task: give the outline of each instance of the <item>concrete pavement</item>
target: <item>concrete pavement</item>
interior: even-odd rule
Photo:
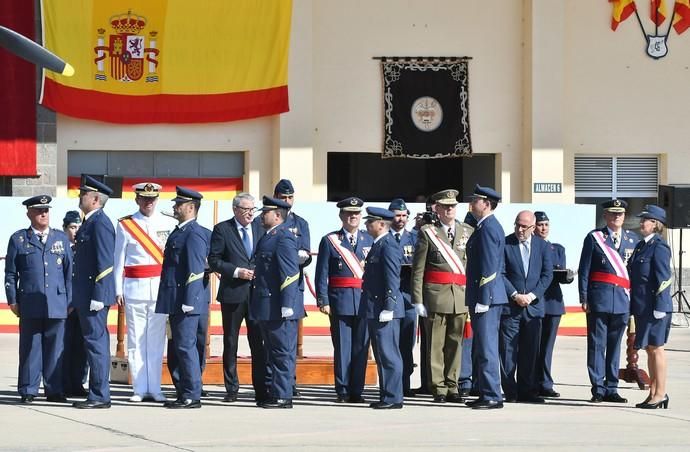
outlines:
[[[0,333],[0,449],[5,450],[186,450],[230,449],[254,451],[272,449],[311,451],[324,450],[387,450],[470,449],[545,450],[686,450],[690,448],[690,329],[673,328],[667,350],[669,366],[668,391],[671,407],[667,410],[643,410],[634,408],[634,404],[644,399],[645,393],[629,383],[622,382],[620,394],[631,401],[626,405],[604,404],[593,405],[587,402],[590,396],[585,361],[586,340],[582,337],[562,337],[557,340],[554,373],[561,398],[548,401],[546,405],[507,404],[503,410],[477,411],[456,404],[434,405],[428,396],[407,400],[404,409],[383,412],[356,405],[335,405],[332,387],[301,387],[304,397],[296,400],[293,410],[264,410],[253,406],[251,387],[242,387],[238,403],[224,404],[222,386],[205,386],[211,395],[200,410],[168,410],[155,403],[131,404],[127,402],[132,388],[113,384],[113,407],[109,410],[76,410],[67,405],[48,404],[42,396],[32,405],[18,405],[16,391],[17,349],[18,335]],[[324,355],[332,352],[328,338],[305,338],[305,354]],[[377,389],[371,386],[364,395],[373,401],[377,396]],[[220,342],[214,338],[212,354],[220,354]],[[646,368],[646,354],[640,352],[640,363]]]

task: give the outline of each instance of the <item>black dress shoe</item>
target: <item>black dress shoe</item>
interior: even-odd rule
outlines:
[[[66,391],[65,394],[68,397],[84,397],[88,396],[88,391],[86,390],[82,387],[78,387],[77,389],[70,391]]]
[[[403,403],[394,403],[378,402],[369,406],[371,407],[371,408],[379,410],[384,409],[402,409],[403,407]]]
[[[561,394],[557,392],[552,389],[543,389],[539,391],[539,396],[543,397],[552,398],[559,398]]]
[[[446,400],[451,403],[463,403],[464,401],[463,397],[459,394],[455,393],[451,393],[446,396]]]
[[[448,398],[444,395],[435,395],[433,398],[433,402],[436,403],[446,403],[447,399]]]
[[[517,397],[504,397],[504,402],[507,403],[517,403],[518,401]]]
[[[90,400],[86,400],[84,401],[74,402],[73,405],[74,408],[83,409],[107,409],[111,407],[111,402],[106,402]]]
[[[603,401],[607,402],[618,403],[627,403],[628,401],[627,399],[622,397],[617,393],[613,393],[613,394],[606,395],[603,397]]]
[[[537,396],[523,396],[525,397],[520,397],[516,400],[521,403],[538,404],[544,404],[545,402],[546,401],[542,398]]]
[[[416,397],[417,393],[413,390],[405,390],[403,393],[403,394],[405,398],[412,398]]]
[[[176,400],[173,402],[166,404],[165,407],[171,409],[194,409],[201,408],[202,405],[200,400],[185,399],[183,400]]]
[[[34,402],[35,396],[31,394],[21,395],[21,403],[28,404],[30,404]]]
[[[470,407],[470,408],[479,403],[482,402],[482,398],[474,400],[464,402],[466,406]]]
[[[293,407],[292,400],[284,399],[276,399],[274,400],[268,401],[259,406],[262,408],[269,409],[292,409]]]
[[[294,386],[292,392],[293,398],[298,398],[302,397],[302,395],[300,391],[298,390],[296,386]]]
[[[340,404],[349,402],[349,396],[347,395],[338,395],[335,401],[335,403],[339,403]]]
[[[479,396],[481,395],[479,390],[477,389],[474,388],[470,389],[470,396],[480,397]]]
[[[232,402],[236,402],[238,397],[237,394],[226,394],[223,399],[223,402],[232,403]]]
[[[590,400],[590,403],[599,403],[603,402],[604,398],[602,395],[596,394],[595,396],[594,394]]]
[[[415,395],[429,395],[432,393],[424,386],[421,387],[416,389],[411,390],[413,391]]]
[[[201,393],[201,397],[209,397],[209,392],[204,390],[202,390]]]
[[[471,406],[472,409],[502,409],[504,405],[503,406],[503,402],[501,402],[493,400],[483,400],[476,403]]]
[[[351,403],[367,403],[367,402],[361,395],[357,395],[355,396],[351,396],[348,398],[348,402]]]
[[[64,395],[60,394],[54,394],[52,395],[48,395],[46,398],[48,402],[59,403],[68,403],[67,399]]]
[[[656,402],[651,402],[651,399],[647,402],[642,403],[639,407],[639,408],[646,409],[657,409],[661,408],[664,409],[668,409],[669,402],[669,398],[668,395],[664,395],[666,396],[662,399]]]
[[[464,398],[466,398],[470,396],[470,389],[466,388],[463,388],[459,389],[459,395]]]

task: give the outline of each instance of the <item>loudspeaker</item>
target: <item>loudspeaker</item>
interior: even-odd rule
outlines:
[[[659,185],[658,197],[660,206],[666,210],[667,218],[667,226],[673,229],[690,228],[690,185]]]

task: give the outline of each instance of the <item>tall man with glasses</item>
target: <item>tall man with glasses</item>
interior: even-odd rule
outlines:
[[[605,227],[591,231],[585,238],[579,263],[578,276],[580,302],[583,311],[587,313],[587,365],[591,385],[592,403],[599,403],[603,401],[617,403],[627,403],[627,399],[620,396],[617,391],[619,378],[618,373],[621,341],[628,323],[630,308],[630,282],[626,266],[639,240],[639,235],[623,229],[627,204],[624,200],[614,199],[602,204]]]
[[[259,404],[267,400],[265,349],[258,324],[248,316],[249,303],[251,298],[251,282],[254,276],[256,244],[265,232],[259,219],[254,220],[255,200],[253,196],[247,193],[239,193],[233,200],[233,218],[219,223],[214,227],[211,239],[211,248],[208,260],[210,269],[221,275],[217,298],[221,305],[223,332],[223,371],[226,393],[223,402],[236,402],[239,389],[239,381],[237,371],[237,359],[238,341],[241,324],[245,321],[252,362],[252,383],[255,393],[255,401]]]
[[[466,276],[465,272],[466,258],[466,245],[473,228],[455,221],[458,190],[449,189],[437,193],[432,196],[435,211],[438,216],[438,223],[425,225],[420,229],[412,263],[412,301],[418,314],[426,319],[429,359],[427,364],[429,371],[429,386],[436,403],[454,402],[459,403],[463,401],[458,391],[458,376],[461,360],[463,334],[467,316],[465,297]]]
[[[539,389],[537,385],[537,364],[541,335],[541,323],[545,310],[544,293],[551,283],[553,268],[550,250],[546,242],[533,234],[536,218],[532,211],[520,211],[515,219],[514,232],[505,238],[505,266],[503,277],[509,303],[504,306],[501,321],[499,341],[499,347],[501,362],[501,380],[506,401],[532,403],[544,403],[544,399],[538,397]]]

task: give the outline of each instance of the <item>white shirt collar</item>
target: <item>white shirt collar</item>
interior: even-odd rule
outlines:
[[[380,235],[374,239],[374,243],[376,243],[383,238],[386,234],[382,234]]]
[[[86,221],[88,219],[99,210],[102,208],[97,208],[86,214],[83,221]]]
[[[647,244],[656,234],[655,232],[644,237],[644,240]]]
[[[478,219],[477,226],[478,226],[486,219],[490,216],[494,214],[492,213],[490,213],[480,219],[479,221]]]
[[[42,234],[48,234],[50,230],[49,226],[44,232],[39,231],[32,226],[30,227],[35,235]]]
[[[189,223],[196,220],[197,219],[193,218],[191,219],[190,219],[178,224],[177,226],[180,230],[182,228]]]

